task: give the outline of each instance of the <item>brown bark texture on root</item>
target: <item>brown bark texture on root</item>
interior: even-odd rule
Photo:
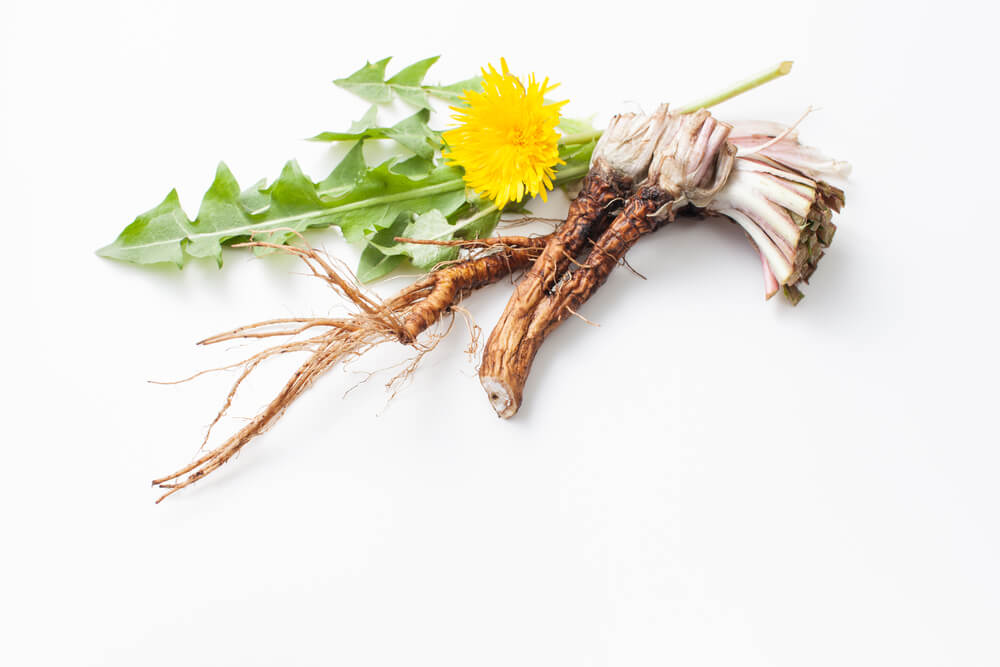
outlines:
[[[518,284],[487,341],[479,372],[481,379],[498,375],[503,368],[518,364],[520,343],[526,335],[534,310],[589,242],[601,234],[606,226],[610,206],[629,192],[632,180],[607,170],[593,168],[584,181],[583,187],[570,206],[566,220],[550,237],[546,246]]]
[[[200,344],[279,337],[287,340],[233,364],[196,374],[227,369],[239,369],[239,373],[221,408],[207,430],[201,447],[206,446],[213,429],[227,413],[242,383],[261,363],[274,356],[294,352],[305,352],[309,355],[270,402],[240,429],[222,443],[173,473],[153,481],[153,485],[166,490],[157,503],[215,471],[231,459],[254,438],[268,430],[294,401],[322,375],[336,365],[364,353],[382,343],[396,342],[414,347],[419,354],[389,384],[393,384],[412,373],[420,359],[435,346],[438,338],[419,341],[422,334],[439,320],[469,292],[493,283],[529,266],[549,239],[544,237],[499,237],[473,242],[480,254],[430,273],[385,301],[365,292],[346,268],[338,268],[321,253],[310,247],[279,246],[265,243],[248,244],[296,254],[315,276],[323,280],[340,295],[356,307],[357,314],[340,318],[282,318],[255,323],[204,339]]]

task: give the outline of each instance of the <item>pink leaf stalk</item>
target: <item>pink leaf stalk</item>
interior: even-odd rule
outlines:
[[[850,165],[827,157],[814,148],[800,144],[795,131],[775,123],[755,121],[735,123],[728,139],[739,150],[732,173],[726,184],[705,208],[707,212],[726,216],[741,227],[756,247],[762,260],[766,297],[770,298],[781,289],[793,304],[802,299],[799,283],[806,283],[832,240],[836,227],[832,221],[832,213],[839,212],[844,203],[844,192],[819,178],[849,174]]]

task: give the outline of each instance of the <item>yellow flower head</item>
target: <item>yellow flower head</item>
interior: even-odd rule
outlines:
[[[533,74],[528,78],[527,88],[509,70],[505,61],[501,59],[501,73],[497,72],[492,65],[483,70],[483,92],[465,91],[462,97],[468,108],[451,107],[457,114],[451,117],[461,124],[443,135],[448,147],[446,158],[449,164],[463,166],[466,181],[471,188],[486,195],[501,209],[510,201],[520,201],[525,195],[546,197],[546,190],[553,187],[554,166],[565,163],[559,159],[557,125],[559,121],[559,109],[567,102],[545,103],[544,95],[558,86],[549,84],[547,78],[539,85]]]

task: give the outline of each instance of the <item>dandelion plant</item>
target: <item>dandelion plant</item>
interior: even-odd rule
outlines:
[[[314,182],[291,160],[276,179],[243,188],[222,163],[194,219],[185,215],[173,190],[160,205],[137,217],[100,255],[141,264],[169,262],[181,267],[191,259],[212,258],[221,266],[224,246],[295,255],[353,309],[344,317],[285,317],[250,324],[204,339],[203,344],[239,341],[275,341],[268,347],[227,366],[238,375],[203,440],[204,454],[171,474],[154,480],[164,498],[212,474],[278,421],[290,404],[330,369],[388,342],[412,348],[412,361],[388,384],[394,391],[449,329],[438,326],[458,316],[471,317],[459,304],[468,293],[500,282],[516,281],[507,305],[486,341],[478,376],[497,415],[511,418],[520,407],[532,364],[548,335],[593,296],[635,243],[681,215],[728,219],[742,228],[761,258],[767,298],[781,290],[794,305],[802,298],[801,286],[813,275],[836,230],[832,217],[844,204],[844,192],[826,181],[846,174],[848,166],[800,143],[795,129],[765,122],[726,123],[705,109],[789,72],[787,61],[691,105],[614,116],[605,131],[561,115],[565,102],[546,98],[557,86],[537,77],[518,78],[501,58],[499,70],[490,65],[477,77],[446,86],[425,84],[426,74],[437,58],[425,59],[387,75],[388,58],[367,64],[335,84],[373,104],[348,130],[320,132],[313,141],[352,143],[345,156],[326,178]],[[209,438],[246,378],[264,362],[284,353],[305,355],[299,367],[266,406],[218,445],[209,446]],[[491,236],[503,213],[522,213],[525,199],[576,185],[565,219],[553,232],[542,236]],[[333,226],[363,249],[356,273],[308,244],[307,230]],[[408,263],[425,274],[390,298],[380,299],[362,286]],[[396,155],[374,166],[367,163],[363,147],[370,141],[390,141],[399,149]],[[394,125],[379,123],[380,107],[398,100],[416,109]],[[451,104],[453,126],[437,129],[429,126],[434,98]]]

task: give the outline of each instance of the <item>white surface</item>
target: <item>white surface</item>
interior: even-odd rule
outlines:
[[[908,3],[892,10],[869,3],[749,2],[561,7],[556,3],[247,3],[5,2],[0,32],[5,325],[3,482],[0,486],[0,662],[6,665],[527,665],[692,666],[995,665],[1000,663],[1000,552],[997,436],[996,157],[995,20],[971,3]],[[690,100],[783,58],[796,59],[793,75],[718,109],[720,116],[793,120],[810,104],[823,107],[802,128],[803,138],[856,165],[837,239],[797,309],[763,300],[759,262],[735,226],[683,223],[642,241],[628,257],[648,281],[619,270],[583,311],[600,329],[572,319],[551,337],[535,365],[522,412],[509,423],[494,418],[456,329],[388,408],[378,379],[341,398],[359,376],[334,371],[298,402],[276,428],[213,478],[157,507],[147,481],[188,461],[232,377],[218,376],[171,388],[148,384],[234,359],[240,350],[196,350],[192,341],[235,325],[273,316],[329,312],[333,299],[285,259],[254,261],[230,250],[224,271],[198,261],[182,272],[138,268],[97,258],[92,252],[175,186],[192,212],[222,158],[242,182],[276,176],[284,159],[297,157],[311,176],[323,176],[338,155],[297,138],[347,126],[366,106],[328,82],[370,60],[394,53],[400,64],[442,52],[429,80],[450,82],[505,54],[514,70],[552,76],[576,115]],[[484,328],[491,327],[509,291],[494,287],[466,303]],[[289,368],[281,364],[263,373],[235,414],[251,414]],[[355,258],[333,231],[310,237],[338,255]],[[402,357],[390,350],[355,365],[357,371],[377,370]],[[539,210],[560,215],[564,200]]]

